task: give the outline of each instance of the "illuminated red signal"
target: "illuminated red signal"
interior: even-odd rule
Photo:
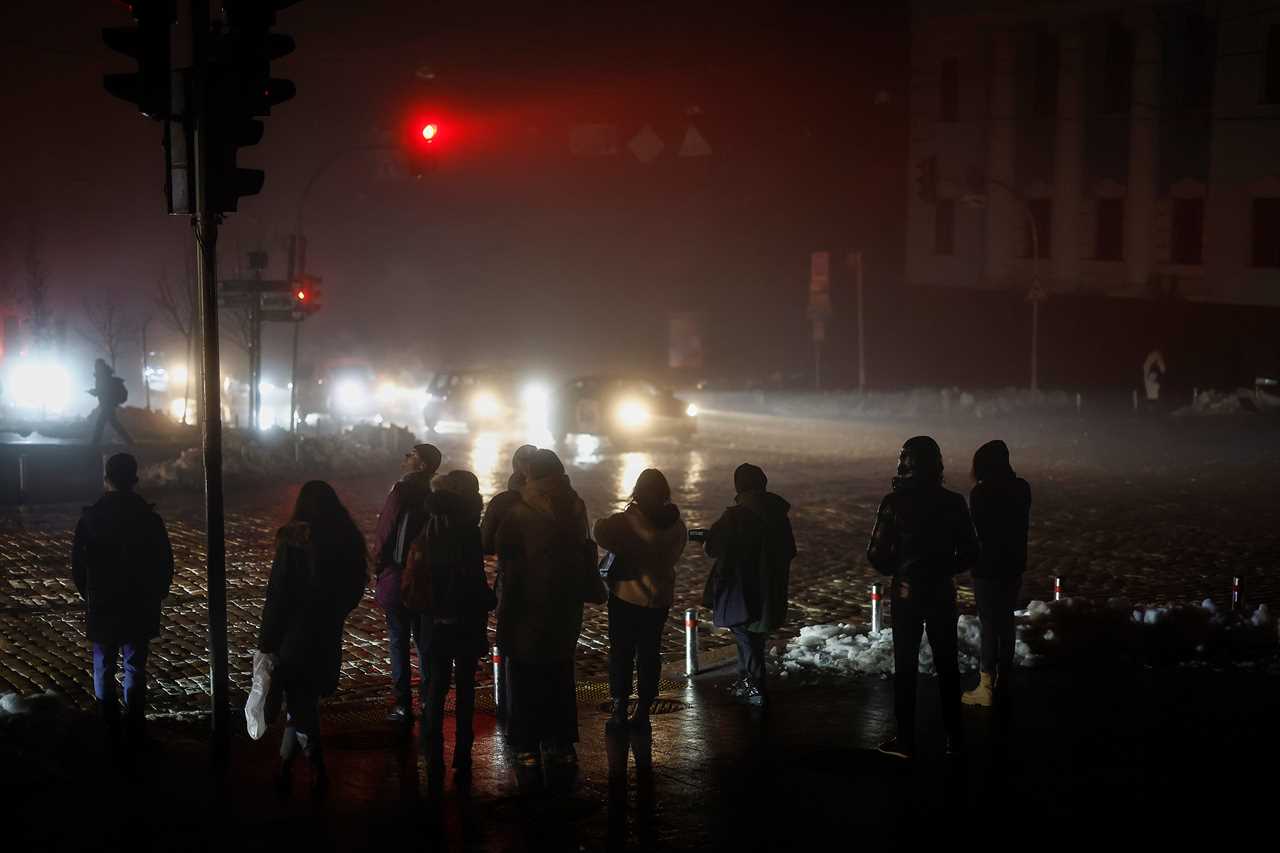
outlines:
[[[307,294],[305,290],[300,290],[296,291],[296,296],[297,300],[301,302],[307,300]]]
[[[426,124],[422,127],[421,134],[423,138],[428,144],[432,143],[436,139],[439,130],[438,126],[434,121]]]

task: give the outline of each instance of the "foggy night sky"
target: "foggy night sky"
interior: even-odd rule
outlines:
[[[221,276],[233,274],[238,254],[262,245],[280,275],[299,193],[314,168],[344,146],[369,144],[400,130],[411,105],[441,102],[445,131],[456,116],[466,134],[442,143],[442,169],[415,182],[399,170],[381,175],[389,155],[362,152],[342,158],[316,184],[304,210],[311,272],[324,277],[325,310],[304,326],[304,353],[422,357],[426,366],[510,357],[567,368],[586,358],[661,367],[665,358],[667,310],[705,308],[746,342],[776,328],[781,335],[755,354],[804,341],[808,252],[865,246],[870,278],[899,270],[905,182],[906,15],[891,4],[852,12],[846,3],[747,5],[649,3],[602,9],[593,4],[513,4],[478,12],[468,3],[302,1],[281,13],[278,30],[296,38],[297,51],[273,65],[273,74],[295,80],[299,94],[267,117],[264,143],[242,152],[239,165],[266,169],[266,186],[229,217],[220,242]],[[4,115],[0,274],[17,288],[33,223],[40,229],[54,298],[75,324],[83,294],[110,287],[143,307],[162,268],[181,277],[189,244],[188,220],[164,215],[161,128],[102,90],[103,72],[132,70],[131,62],[101,45],[100,28],[130,23],[126,12],[106,0],[6,3],[0,40],[8,56],[0,103]],[[569,128],[584,122],[616,122],[620,148],[648,122],[668,146],[656,162],[644,166],[625,150],[606,160],[570,157]],[[694,105],[704,113],[691,119],[713,148],[710,159],[675,158]],[[286,339],[283,327],[269,332],[267,376]],[[437,71],[438,85],[427,86],[413,72],[424,65]],[[881,88],[893,95],[889,105],[874,103]],[[804,347],[777,358],[806,359]]]

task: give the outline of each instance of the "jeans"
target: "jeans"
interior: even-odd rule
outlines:
[[[737,660],[739,676],[748,678],[752,685],[763,691],[766,683],[765,647],[768,635],[763,633],[751,632],[742,626],[730,628],[737,643]]]
[[[642,607],[610,595],[608,603],[609,620],[608,631],[610,644],[608,661],[610,693],[623,713],[631,693],[633,664],[638,671],[638,707],[646,710],[657,696],[661,669],[660,642],[670,609]]]
[[[475,678],[478,658],[473,648],[467,648],[466,638],[460,635],[459,626],[450,624],[436,624],[433,628],[431,647],[428,657],[428,683],[422,732],[423,753],[429,761],[441,762],[443,753],[443,727],[445,704],[450,684],[451,673],[455,684],[455,763],[462,756],[469,756],[474,739]]]
[[[561,661],[539,662],[511,658],[508,665],[510,697],[508,735],[515,749],[522,752],[537,752],[540,744],[562,748],[578,742],[578,728],[575,666],[572,657]]]
[[[146,665],[149,649],[149,640],[142,640],[119,644],[93,643],[93,676],[95,696],[104,706],[114,709],[117,702],[115,678],[119,656],[123,655],[125,701],[131,714],[140,715],[144,713],[147,682]]]
[[[401,608],[386,614],[390,647],[390,656],[395,698],[398,706],[408,709],[412,707],[412,663],[410,655],[410,642],[412,638],[418,654],[420,676],[419,683],[419,695],[421,703],[425,704],[427,696],[427,664],[430,626],[426,624],[423,616]]]
[[[902,581],[894,577],[892,588],[892,621],[895,668],[894,682],[895,708],[899,738],[910,741],[914,738],[919,650],[923,631],[927,631],[939,684],[942,715],[948,735],[958,739],[962,734],[955,589],[951,579],[931,583],[911,582],[908,596],[902,596]]]
[[[1013,667],[1016,638],[1016,625],[1014,615],[1022,581],[1021,574],[1006,578],[975,578],[974,585],[978,613],[981,623],[981,640],[980,661],[981,671],[990,674],[999,674],[1001,678],[1007,678]]]

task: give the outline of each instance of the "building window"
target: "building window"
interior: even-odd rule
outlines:
[[[1099,260],[1117,261],[1123,259],[1124,239],[1124,200],[1119,198],[1103,198],[1097,202],[1097,216],[1095,242],[1095,258]]]
[[[1267,36],[1264,73],[1263,102],[1272,104],[1280,103],[1280,25],[1273,24],[1269,27]]]
[[[1026,201],[1031,217],[1035,224],[1035,233],[1033,237],[1031,223],[1026,221],[1024,215],[1024,257],[1031,258],[1038,244],[1038,258],[1043,259],[1051,258],[1052,214],[1052,203],[1050,199],[1044,198],[1034,198]]]
[[[941,64],[939,79],[940,114],[942,122],[955,122],[959,120],[959,86],[958,59],[953,57],[945,59]]]
[[[1036,117],[1045,118],[1056,117],[1058,104],[1059,44],[1056,38],[1047,34],[1039,34],[1036,39],[1035,58],[1035,77],[1033,99],[1033,110]]]
[[[1280,268],[1280,198],[1276,197],[1253,199],[1252,234],[1252,259],[1254,267]]]
[[[1173,202],[1171,237],[1171,259],[1173,263],[1185,265],[1198,265],[1202,263],[1204,211],[1204,200],[1200,198],[1175,198]]]
[[[954,200],[946,199],[939,199],[935,205],[935,218],[934,253],[940,255],[953,255],[955,251],[955,230],[956,208]]]
[[[1104,107],[1106,112],[1114,114],[1126,113],[1131,109],[1133,73],[1135,50],[1133,33],[1117,23],[1110,26],[1107,34],[1104,75]]]

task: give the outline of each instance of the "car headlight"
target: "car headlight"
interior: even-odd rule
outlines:
[[[486,419],[497,418],[501,413],[502,407],[497,395],[487,391],[480,391],[471,400],[472,412],[476,417]]]
[[[686,408],[685,413],[690,418],[697,417],[699,413],[699,410],[696,404],[690,403]]]
[[[23,359],[13,369],[10,375],[7,390],[11,400],[18,408],[43,411],[53,414],[60,414],[70,405],[72,394],[72,380],[70,372],[60,364],[44,359],[31,361]]]
[[[337,383],[334,390],[334,403],[341,410],[348,413],[355,413],[364,408],[366,404],[367,393],[363,384],[356,380],[348,379]]]
[[[632,429],[643,428],[649,424],[652,415],[648,406],[643,402],[636,400],[625,400],[617,406],[616,414],[617,420],[622,427]]]
[[[169,369],[168,374],[170,379],[177,384],[186,384],[188,377],[188,368],[184,365],[175,365]]]

